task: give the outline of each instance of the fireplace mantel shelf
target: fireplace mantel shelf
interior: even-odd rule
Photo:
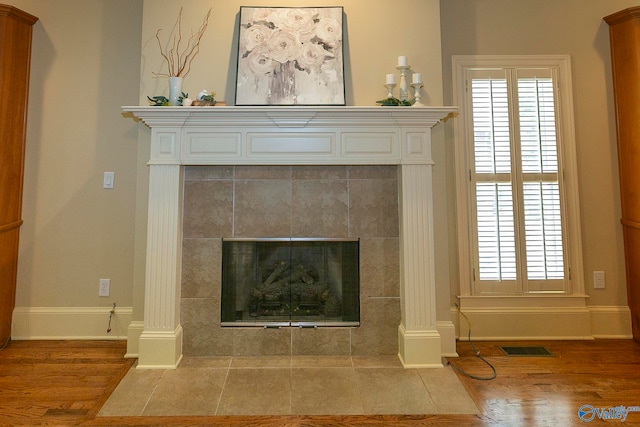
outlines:
[[[247,107],[227,106],[215,107],[121,107],[125,113],[133,115],[152,129],[152,150],[150,164],[204,165],[291,164],[423,164],[431,162],[429,148],[430,131],[433,126],[457,112],[457,107],[322,107],[293,107],[287,106]]]
[[[219,107],[132,107],[121,107],[125,117],[137,118],[150,128],[149,197],[145,290],[144,329],[139,336],[138,368],[176,368],[182,357],[182,328],[180,322],[180,284],[183,192],[182,179],[184,165],[398,165],[401,323],[398,327],[398,355],[405,367],[441,367],[441,337],[437,327],[434,264],[432,168],[431,148],[432,128],[439,122],[455,114],[457,107],[322,107],[286,107],[282,106],[250,107],[223,106]],[[455,337],[451,336],[447,347],[455,347]]]
[[[244,126],[275,125],[279,127],[304,127],[308,125],[335,126],[337,119],[340,124],[356,124],[365,122],[370,124],[378,120],[387,121],[396,124],[406,125],[413,124],[431,127],[458,111],[458,107],[443,107],[439,106],[413,107],[357,106],[237,106],[191,107],[124,106],[121,110],[133,114],[151,127],[160,125],[165,126],[181,126],[190,124],[197,125],[204,120],[209,126],[218,125],[227,125],[240,123]]]

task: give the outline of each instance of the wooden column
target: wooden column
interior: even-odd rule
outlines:
[[[39,19],[14,7],[0,4],[0,226],[0,350],[10,341],[12,315],[15,303],[15,293],[18,255],[19,229],[22,223],[21,215],[24,166],[24,149],[26,136],[27,108],[31,51],[32,27]]]
[[[633,7],[603,18],[610,25],[610,37],[613,77],[617,122],[617,139],[622,211],[622,222],[624,238],[627,288],[628,301],[632,319],[632,330],[634,339],[640,342],[640,184],[640,11],[640,7]]]

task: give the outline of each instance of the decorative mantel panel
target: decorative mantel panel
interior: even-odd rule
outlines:
[[[398,328],[399,356],[405,367],[441,366],[441,338],[436,327],[432,191],[431,128],[457,110],[453,107],[270,107],[123,107],[123,111],[140,119],[151,128],[151,144],[144,328],[139,341],[139,368],[176,368],[182,358],[182,332],[179,309],[180,291],[182,180],[181,166],[189,165],[399,165],[400,270],[401,323]]]

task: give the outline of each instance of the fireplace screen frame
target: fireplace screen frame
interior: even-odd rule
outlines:
[[[222,327],[336,327],[360,327],[360,238],[316,238],[288,237],[286,238],[222,238],[222,278],[220,323]],[[294,269],[307,278],[294,278],[288,282],[289,288],[284,291],[284,300],[289,312],[280,315],[259,313],[255,300],[255,292],[277,274],[275,265],[283,264],[282,255],[260,253],[270,243],[276,243],[271,246],[271,251],[277,251],[281,254],[289,250],[286,270],[291,278],[294,274]],[[301,286],[305,289],[313,289],[317,292],[322,292],[322,297],[315,296],[314,301],[323,300],[322,308],[319,304],[310,313],[303,313],[302,297],[299,290]],[[297,248],[301,253],[307,244],[311,245],[315,251],[322,250],[321,260],[316,259],[311,264],[295,255]],[[339,303],[340,315],[327,315],[324,311],[330,298]],[[240,290],[241,294],[239,298],[236,292],[239,285],[230,285],[229,281],[238,280],[236,271],[242,271],[245,291]],[[242,254],[228,250],[228,245],[240,244]],[[336,251],[340,251],[340,262],[336,264],[332,257]],[[251,295],[246,294],[246,287],[252,287]],[[238,265],[243,263],[249,267],[244,268]],[[339,269],[338,278],[335,271],[327,271]],[[245,309],[238,310],[239,306]]]

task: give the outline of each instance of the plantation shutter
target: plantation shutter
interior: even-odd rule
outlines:
[[[565,266],[560,163],[555,88],[556,74],[553,69],[500,68],[496,69],[467,69],[467,94],[470,98],[473,146],[470,155],[473,160],[469,176],[472,185],[475,245],[474,288],[481,293],[560,292],[565,290]]]

